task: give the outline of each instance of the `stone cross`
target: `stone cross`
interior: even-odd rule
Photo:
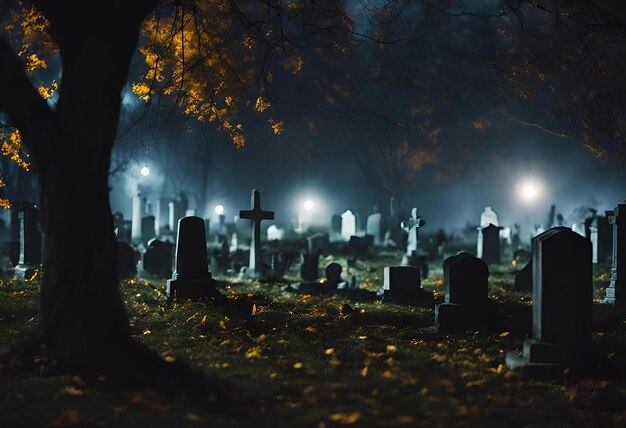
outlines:
[[[419,236],[418,229],[426,224],[426,222],[418,216],[418,212],[417,208],[413,208],[411,212],[411,217],[407,220],[402,222],[401,226],[408,234],[407,249],[406,254],[410,256],[413,252],[417,250]]]
[[[626,200],[624,204],[620,204],[612,211],[606,213],[613,230],[612,262],[611,269],[611,281],[609,286],[606,290],[606,296],[604,302],[605,303],[614,305],[617,310],[626,312]]]
[[[239,218],[244,219],[252,220],[252,237],[250,249],[249,268],[249,274],[256,275],[261,273],[262,268],[261,245],[261,220],[274,220],[274,212],[270,211],[264,211],[261,209],[260,198],[260,192],[257,190],[253,190],[251,200],[251,210],[243,210],[239,212]]]

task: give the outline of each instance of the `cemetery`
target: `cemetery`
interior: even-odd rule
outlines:
[[[626,213],[625,14],[617,2],[590,2],[256,1],[153,1],[93,3],[93,11],[75,0],[60,2],[0,2],[0,411],[0,427],[233,427],[477,427],[626,427]]]

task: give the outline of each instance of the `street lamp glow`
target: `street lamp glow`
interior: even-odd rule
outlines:
[[[311,211],[314,207],[314,202],[310,200],[308,200],[304,202],[304,207],[306,211]]]
[[[219,215],[223,214],[224,210],[224,209],[223,205],[217,205],[215,208],[215,213]]]
[[[142,176],[148,176],[150,173],[150,169],[146,166],[145,166],[141,168],[140,172]]]

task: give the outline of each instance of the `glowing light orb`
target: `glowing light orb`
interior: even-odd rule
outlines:
[[[304,202],[304,206],[305,210],[310,211],[314,208],[314,202],[310,200],[308,200]]]
[[[531,202],[537,199],[540,195],[540,190],[539,186],[533,183],[527,183],[529,182],[516,186],[518,187],[519,195],[522,200],[526,202]]]
[[[223,205],[217,205],[215,208],[215,213],[219,215],[223,214],[224,210],[224,209]]]
[[[140,172],[142,176],[148,176],[150,173],[150,169],[146,166],[145,166],[141,168]]]

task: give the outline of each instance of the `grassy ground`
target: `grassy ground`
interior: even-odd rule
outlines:
[[[220,286],[227,298],[218,303],[165,303],[164,294],[165,280],[137,280],[125,282],[122,287],[135,336],[168,360],[184,359],[201,372],[233,382],[258,399],[258,403],[209,406],[193,405],[193,401],[162,396],[147,390],[116,390],[75,377],[43,377],[26,373],[10,376],[0,370],[0,427],[23,426],[277,426],[291,427],[374,426],[622,426],[626,425],[626,383],[623,376],[626,359],[626,327],[622,324],[609,330],[597,327],[593,337],[598,345],[607,347],[611,362],[623,371],[619,377],[599,379],[570,379],[567,374],[559,381],[526,381],[504,368],[504,352],[520,349],[528,328],[530,294],[509,292],[513,279],[508,265],[492,268],[491,298],[511,311],[511,329],[490,334],[474,332],[439,337],[432,327],[434,310],[385,304],[349,302],[342,298],[284,294],[278,284],[235,283],[234,278],[221,278]],[[0,352],[6,352],[37,323],[38,280],[23,282],[5,281],[0,284]],[[362,287],[373,290],[382,284],[382,266],[396,263],[398,254],[388,253],[353,271]],[[441,267],[434,264],[424,286],[442,297]],[[596,298],[600,296],[607,278],[599,271]],[[596,318],[601,319],[604,309],[596,304]],[[346,261],[341,257],[330,257],[320,264],[333,260]]]

